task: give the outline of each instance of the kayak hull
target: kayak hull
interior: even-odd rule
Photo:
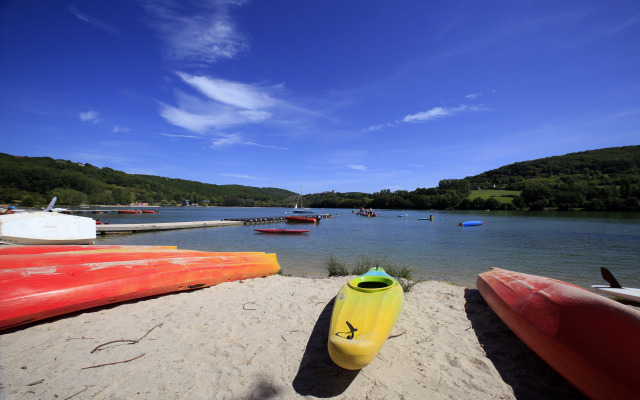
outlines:
[[[333,361],[342,368],[353,370],[359,370],[368,365],[376,356],[388,338],[400,314],[403,303],[403,290],[397,281],[380,269],[373,271],[351,280],[341,288],[335,300],[331,321],[328,340],[328,350]]]
[[[284,229],[253,229],[256,231],[260,233],[279,234],[298,234],[310,232],[309,230],[304,230]]]
[[[34,265],[20,268],[5,268],[5,261],[13,256],[0,256],[0,263],[3,267],[0,273],[0,329],[5,329],[48,318],[99,306],[173,292],[205,287],[224,282],[272,275],[278,272],[279,266],[275,254],[253,253],[213,253],[177,250],[170,254],[162,250],[148,252],[136,251],[130,253],[80,252],[76,255],[78,262],[74,263],[64,258],[75,252],[33,255]],[[44,256],[50,261],[41,264],[35,261]],[[52,256],[61,256],[60,263],[53,262]]]
[[[640,337],[640,314],[633,309],[574,285],[548,278],[499,269],[495,269],[478,275],[476,283],[481,294],[491,308],[517,336],[553,368],[587,396],[593,399],[634,398],[640,393],[640,382],[637,378],[637,372],[640,368],[640,347],[637,342]]]

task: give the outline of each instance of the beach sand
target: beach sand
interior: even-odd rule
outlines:
[[[0,334],[0,398],[9,399],[277,399],[320,398],[353,399],[565,399],[583,398],[578,392],[525,346],[494,314],[476,290],[434,281],[421,282],[405,295],[405,304],[392,335],[372,363],[361,371],[346,371],[332,363],[326,345],[333,299],[348,277],[321,279],[272,276],[222,284],[204,289],[161,296],[76,313]]]

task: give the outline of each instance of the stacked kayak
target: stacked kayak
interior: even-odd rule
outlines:
[[[553,279],[500,269],[494,269],[478,276],[476,283],[481,294],[492,309],[517,336],[553,368],[587,396],[593,399],[626,399],[637,398],[640,393],[640,381],[637,375],[640,370],[640,313],[634,309],[574,285]]]
[[[351,280],[341,288],[335,300],[330,326],[328,341],[328,350],[332,359],[337,365],[350,370],[358,370],[368,365],[376,356],[388,338],[400,314],[403,303],[403,289],[395,279],[389,275],[381,268],[375,267],[365,274]]]
[[[9,246],[0,250],[0,329],[13,327],[39,320],[103,305],[174,292],[206,287],[224,282],[267,276],[277,273],[280,269],[275,254],[267,254],[260,252],[233,253],[181,250],[166,246]]]

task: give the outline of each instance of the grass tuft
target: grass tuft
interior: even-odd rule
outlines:
[[[379,267],[383,268],[386,272],[397,280],[405,292],[409,292],[419,280],[414,280],[411,267],[408,265],[398,265],[391,262],[385,257],[377,259],[368,255],[359,257],[356,261],[354,265],[350,265],[343,261],[338,259],[331,253],[329,259],[325,262],[329,276],[337,276],[361,275],[367,272],[372,268]]]

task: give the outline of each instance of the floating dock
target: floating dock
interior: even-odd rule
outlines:
[[[112,233],[132,233],[148,231],[173,230],[180,229],[187,229],[224,226],[237,225],[244,225],[244,223],[240,221],[224,221],[218,220],[216,221],[197,221],[181,222],[159,223],[137,224],[108,224],[96,225],[96,233],[101,235]]]
[[[286,221],[286,216],[276,216],[274,217],[262,217],[240,218],[227,219],[223,220],[205,221],[172,222],[164,223],[123,224],[106,224],[96,225],[96,233],[100,235],[114,233],[130,233],[154,231],[167,230],[188,229],[227,226],[250,225],[281,222]],[[327,218],[331,218],[331,214],[319,214],[317,215],[310,215],[307,217],[320,219]]]

